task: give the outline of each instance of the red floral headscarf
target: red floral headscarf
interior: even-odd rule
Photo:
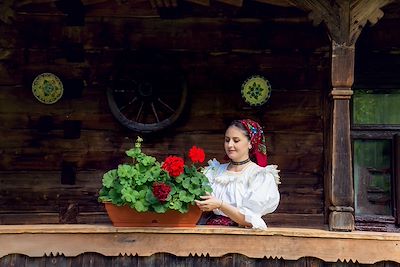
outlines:
[[[262,129],[260,125],[256,122],[252,120],[248,119],[243,119],[245,120],[240,120],[240,121],[246,129],[249,134],[250,138],[250,142],[252,147],[249,151],[251,156],[255,158],[257,162],[256,162],[259,166],[263,167],[267,166],[267,162],[266,143],[264,134]]]

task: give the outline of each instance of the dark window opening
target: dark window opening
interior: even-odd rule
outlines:
[[[400,194],[399,184],[399,166],[400,155],[398,141],[400,134],[400,90],[396,89],[366,90],[355,89],[354,95],[352,101],[352,126],[351,130],[352,140],[353,164],[353,170],[355,201],[354,203],[356,222],[356,229],[361,230],[396,231],[400,229],[398,229],[400,218],[398,210],[400,203],[398,199]]]

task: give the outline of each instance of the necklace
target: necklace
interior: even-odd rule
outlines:
[[[230,163],[233,165],[243,165],[249,162],[250,162],[250,158],[247,159],[243,161],[237,162],[231,160]]]

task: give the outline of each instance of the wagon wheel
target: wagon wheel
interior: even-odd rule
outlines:
[[[187,96],[187,87],[184,79],[182,73],[174,69],[152,65],[152,69],[148,71],[144,71],[142,66],[131,69],[129,73],[120,73],[112,80],[112,84],[107,91],[108,104],[114,117],[124,126],[132,130],[143,133],[149,133],[158,131],[164,129],[174,123],[180,116],[184,108]]]

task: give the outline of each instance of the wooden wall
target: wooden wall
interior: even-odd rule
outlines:
[[[144,150],[162,159],[169,154],[184,155],[193,144],[204,148],[208,157],[223,160],[223,135],[226,125],[234,118],[252,118],[264,125],[268,144],[269,163],[279,165],[282,179],[281,202],[277,211],[265,218],[273,225],[324,225],[324,197],[323,192],[325,100],[329,90],[330,44],[323,27],[314,27],[308,21],[305,13],[294,9],[273,7],[265,4],[252,3],[240,9],[216,4],[208,8],[186,3],[174,12],[158,13],[144,2],[132,9],[125,3],[105,2],[86,6],[86,16],[83,25],[71,26],[67,16],[54,6],[44,4],[22,6],[12,24],[0,24],[1,44],[3,55],[0,59],[0,219],[1,224],[58,222],[99,223],[108,222],[102,205],[97,202],[97,192],[101,185],[101,177],[106,170],[116,167],[124,158],[124,151],[132,146],[137,133],[124,129],[111,115],[105,94],[109,79],[115,68],[116,58],[128,50],[131,55],[151,55],[156,53],[164,56],[182,68],[187,78],[189,97],[184,113],[174,126],[162,132],[144,137]],[[44,72],[51,72],[58,75],[65,84],[65,96],[57,103],[50,105],[41,104],[32,96],[31,83],[35,76]],[[241,99],[240,84],[251,74],[262,74],[269,80],[273,88],[270,100],[261,108],[251,108]],[[80,126],[79,137],[69,138],[70,123]]]

